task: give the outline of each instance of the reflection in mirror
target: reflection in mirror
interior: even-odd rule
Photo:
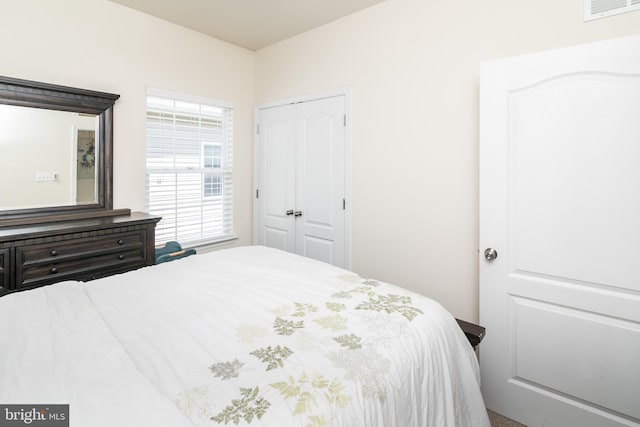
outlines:
[[[12,184],[0,186],[0,210],[28,209],[55,206],[68,206],[97,203],[97,184],[96,165],[99,141],[97,137],[99,128],[98,115],[7,105],[0,105],[0,182]]]
[[[72,175],[75,179],[75,204],[89,204],[97,202],[96,156],[98,152],[96,149],[96,129],[74,129],[74,144],[73,151],[75,154],[75,171]]]

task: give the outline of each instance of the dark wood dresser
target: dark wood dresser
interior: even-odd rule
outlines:
[[[135,212],[127,215],[45,223],[25,226],[0,227],[0,295],[12,292],[29,289],[66,280],[77,280],[86,281],[128,271],[153,264],[155,256],[155,226],[161,218],[143,213]]]

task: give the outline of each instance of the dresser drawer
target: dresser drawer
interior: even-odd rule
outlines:
[[[119,233],[88,238],[82,238],[31,246],[25,246],[17,249],[17,263],[23,265],[27,265],[35,263],[67,260],[71,258],[82,258],[95,255],[100,253],[113,252],[134,248],[143,247],[145,237],[143,231],[126,233]]]
[[[17,269],[16,288],[25,288],[58,282],[62,280],[88,280],[146,265],[143,247],[120,250],[116,252],[110,251],[86,257],[49,260],[48,262],[44,262],[25,264]]]
[[[88,280],[114,273],[128,270],[146,265],[145,231],[140,231],[116,233],[86,238],[79,238],[29,246],[16,247],[16,289],[33,287],[57,282],[63,280]]]
[[[10,261],[9,257],[10,251],[9,249],[0,249],[0,291],[4,290],[4,289],[9,287],[10,275]]]

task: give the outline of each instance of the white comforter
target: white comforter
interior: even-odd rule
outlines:
[[[0,298],[0,403],[70,403],[71,426],[215,426],[219,425],[387,427],[434,426],[489,426],[480,391],[477,362],[469,344],[453,318],[438,303],[398,287],[368,279],[322,263],[264,247],[244,247],[203,254],[79,285],[67,282]]]

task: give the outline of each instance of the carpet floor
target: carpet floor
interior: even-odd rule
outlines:
[[[526,426],[501,415],[492,411],[488,411],[490,421],[492,427],[526,427]]]

